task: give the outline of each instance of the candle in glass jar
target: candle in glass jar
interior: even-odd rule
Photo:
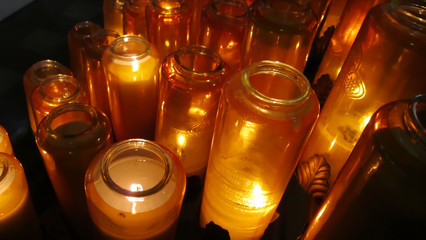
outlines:
[[[98,228],[102,239],[173,239],[177,225],[186,186],[185,172],[179,160],[165,148],[153,142],[142,139],[130,139],[116,143],[107,150],[99,153],[87,170],[85,182],[85,189],[91,217]]]
[[[142,138],[154,140],[157,107],[158,101],[158,59],[153,56],[148,42],[144,39],[138,36],[122,36],[113,41],[110,45],[104,52],[102,60],[109,90],[109,97],[112,126],[117,141],[133,138]]]
[[[103,3],[103,11],[104,29],[114,31],[121,35],[123,35],[123,7],[125,0],[104,0]]]
[[[7,153],[7,154],[14,155],[12,145],[10,141],[10,139],[8,133],[5,128],[1,125],[0,126],[0,152]]]
[[[129,0],[125,2],[123,9],[123,19],[124,23],[123,24],[124,34],[129,35],[137,35],[141,36],[145,38],[147,37],[146,11],[146,7],[151,0]]]
[[[5,240],[24,239],[42,239],[42,234],[38,219],[29,192],[27,180],[22,166],[18,159],[6,153],[0,153],[0,234],[0,238]]]

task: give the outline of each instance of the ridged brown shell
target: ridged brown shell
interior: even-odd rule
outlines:
[[[324,156],[316,154],[311,157],[305,162],[300,162],[296,170],[296,176],[300,185],[304,188],[306,192],[314,198],[318,200],[323,200],[329,189],[330,167],[326,160]]]

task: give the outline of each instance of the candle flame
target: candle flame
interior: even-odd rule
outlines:
[[[185,135],[181,134],[179,134],[177,140],[178,145],[180,146],[184,146],[186,142],[186,140]]]
[[[261,208],[266,206],[267,199],[264,195],[264,192],[259,185],[255,185],[251,194],[248,198],[246,204],[250,207]]]

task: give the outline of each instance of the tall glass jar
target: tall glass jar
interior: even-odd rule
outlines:
[[[116,143],[106,151],[101,152],[94,160],[87,171],[85,183],[86,196],[91,216],[100,233],[102,239],[173,239],[174,237],[183,200],[186,184],[184,169],[179,160],[165,148],[153,142],[142,139],[130,139]]]
[[[89,104],[89,98],[85,91],[81,86],[80,82],[73,77],[68,75],[56,75],[48,78],[38,87],[34,91],[32,97],[32,104],[35,124],[37,125],[41,122],[44,117],[48,115],[50,111],[57,107],[68,103],[72,103],[76,102]]]
[[[54,60],[46,59],[48,60],[42,60],[33,64],[32,66],[25,71],[23,78],[23,83],[28,111],[28,114],[32,131],[35,134],[37,127],[34,120],[34,116],[31,98],[34,91],[45,79],[51,76],[59,74],[68,75],[72,76],[73,75],[72,71],[62,64]]]
[[[303,147],[319,114],[319,105],[315,94],[312,90],[309,82],[300,71],[290,66],[276,61],[260,61],[249,66],[238,74],[233,75],[229,81],[225,84],[223,93],[220,100],[204,188],[201,208],[200,221],[202,227],[212,221],[229,232],[231,239],[260,239],[272,218],[296,166]]]
[[[125,0],[104,0],[103,3],[103,19],[104,29],[114,31],[121,35],[123,35],[123,7]]]
[[[203,8],[213,2],[213,0],[195,0],[197,1],[191,0],[184,0],[189,6],[191,10],[190,31],[190,44],[193,45],[201,44],[199,41],[200,34],[201,14]]]
[[[261,60],[268,60],[279,61],[290,65],[303,72],[308,57],[318,24],[319,20],[311,7],[310,2],[305,0],[297,1],[287,0],[283,1],[279,0],[256,0],[250,7],[248,13],[248,28],[243,46],[243,67]]]
[[[153,0],[148,4],[146,9],[147,29],[147,39],[152,47],[158,54],[160,61],[163,61],[166,56],[184,46],[190,45],[190,29],[191,13],[188,4],[182,0]]]
[[[113,41],[105,50],[102,57],[102,61],[109,91],[109,97],[112,126],[117,141],[133,138],[141,138],[154,140],[157,107],[158,101],[158,79],[159,63],[158,58],[153,56],[149,43],[144,39],[138,36],[122,36]]]
[[[426,175],[426,95],[422,94],[410,100],[403,100],[392,102],[381,107],[372,117],[347,161],[330,192],[317,214],[308,227],[302,239],[337,239],[426,239],[426,217],[426,192],[424,176]]]
[[[182,48],[168,56],[163,62],[161,70],[161,80],[160,97],[157,121],[155,140],[169,149],[182,161],[187,176],[189,177],[194,175],[199,176],[203,181],[209,154],[219,98],[221,93],[221,88],[228,75],[229,70],[218,53],[204,46],[188,46]]]
[[[92,230],[92,223],[88,212],[84,189],[84,179],[85,173],[90,163],[98,152],[112,144],[112,133],[109,121],[105,115],[94,108],[88,105],[80,103],[73,103],[63,105],[54,109],[41,121],[36,134],[36,141],[42,157],[49,177],[64,214],[76,231],[80,238],[88,238]]]
[[[36,213],[29,191],[28,185],[24,170],[18,159],[11,155],[0,152],[0,233],[1,239],[7,240],[24,239],[42,239],[42,233],[39,220]]]
[[[127,35],[138,35],[147,38],[147,32],[146,7],[152,0],[127,0],[124,5],[123,10],[124,24],[123,22],[124,33]]]
[[[203,8],[201,13],[200,34],[200,38],[199,43],[206,46],[219,53],[225,62],[229,65],[232,70],[236,72],[240,70],[242,57],[242,46],[247,26],[247,14],[248,8],[245,2],[237,0],[216,0]]]
[[[424,64],[426,58],[426,31],[426,7],[407,3],[398,4],[390,3],[376,6],[368,13],[344,65],[322,109],[321,114],[300,160],[300,165],[306,163],[318,157],[324,158],[330,167],[330,177],[326,179],[331,186],[334,182],[337,175],[346,161],[373,113],[380,107],[386,103],[400,99],[411,98],[418,94],[426,92],[426,82],[424,78],[426,71]],[[302,183],[304,178],[300,178]]]
[[[0,126],[0,152],[9,154],[10,155],[14,155],[13,148],[7,131],[1,124]]]
[[[110,117],[110,108],[108,98],[107,84],[106,81],[102,61],[102,55],[104,51],[114,40],[120,36],[117,32],[109,30],[100,30],[91,34],[90,36],[84,44],[82,49],[82,53],[85,73],[87,81],[90,100],[90,105],[98,109],[106,114],[109,119]]]

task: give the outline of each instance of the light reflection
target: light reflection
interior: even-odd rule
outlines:
[[[261,188],[259,184],[256,184],[254,187],[252,192],[250,196],[246,199],[245,204],[250,207],[258,208],[262,208],[266,206],[267,199],[264,195],[265,193]]]
[[[136,208],[137,204],[137,203],[145,201],[144,200],[144,198],[140,197],[125,197],[129,200],[128,201],[132,203],[132,214],[136,214],[137,212]],[[141,184],[131,184],[130,187],[130,191],[135,192],[139,192],[143,191],[143,186],[142,188]]]

